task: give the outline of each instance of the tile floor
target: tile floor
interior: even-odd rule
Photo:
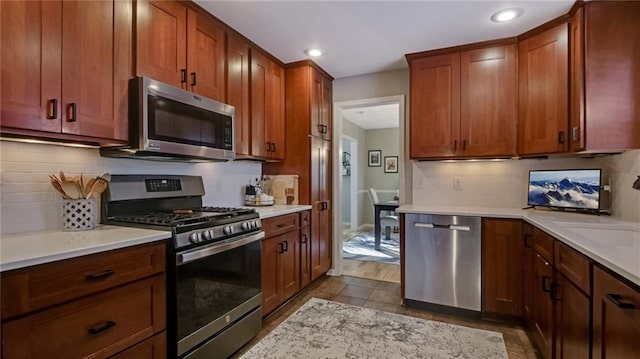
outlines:
[[[390,282],[344,276],[334,277],[326,276],[317,280],[276,311],[263,320],[263,328],[256,338],[249,343],[233,357],[238,358],[241,354],[266,335],[312,297],[319,298],[411,316],[493,331],[502,332],[506,348],[510,359],[535,359],[541,357],[531,343],[524,329],[520,326],[459,318],[405,307],[400,304],[400,284]]]

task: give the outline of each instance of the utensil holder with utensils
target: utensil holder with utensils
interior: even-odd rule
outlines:
[[[63,231],[78,231],[95,229],[97,214],[96,200],[92,198],[90,199],[82,199],[64,200],[62,208]]]

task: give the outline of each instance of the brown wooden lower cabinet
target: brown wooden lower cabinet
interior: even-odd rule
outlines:
[[[590,298],[580,290],[563,275],[556,271],[556,275],[551,294],[553,300],[555,304],[555,359],[589,358],[590,348]]]
[[[554,319],[553,312],[553,303],[550,296],[551,285],[553,278],[553,267],[540,254],[535,253],[533,259],[533,280],[532,303],[532,322],[533,324],[531,328],[535,342],[540,350],[545,359],[551,359],[553,354]]]
[[[300,287],[300,246],[299,213],[263,219],[263,227],[265,231],[265,237],[262,241],[262,293],[263,297],[262,308],[262,315],[265,316],[271,312],[299,291]]]
[[[640,290],[627,285],[601,269],[594,266],[593,273],[593,336],[592,359],[640,359]]]
[[[522,307],[523,289],[522,285],[523,267],[523,260],[522,221],[510,219],[498,219],[484,218],[482,222],[482,294],[482,309],[485,314],[494,314],[518,317],[522,315]]]
[[[528,327],[533,327],[533,291],[535,290],[533,286],[533,264],[534,252],[532,244],[533,227],[527,223],[523,223],[523,245],[524,243],[523,253],[523,318]]]
[[[311,229],[309,224],[310,220],[310,211],[305,211],[307,212],[303,212],[302,216],[306,216],[307,220],[307,225],[304,225],[305,221],[302,221],[303,226],[300,230],[300,287],[301,289],[307,286],[311,281],[311,265],[310,261],[311,239]]]
[[[166,322],[165,275],[162,274],[64,304],[14,320],[2,324],[2,346],[3,358],[68,358],[107,357],[117,353],[165,329]]]

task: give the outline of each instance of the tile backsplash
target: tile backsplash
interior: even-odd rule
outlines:
[[[98,149],[77,148],[61,146],[0,141],[0,233],[5,234],[62,228],[61,219],[62,198],[51,186],[48,175],[63,171],[69,175],[77,175],[81,173],[93,176],[107,172],[113,174],[178,174],[203,176],[206,196],[202,199],[205,205],[229,206],[241,206],[244,197],[243,186],[251,180],[261,175],[261,162],[244,161],[205,163],[190,164],[186,163],[162,162],[128,159],[105,158],[100,156]]]
[[[577,169],[602,168],[605,184],[610,176],[612,184],[611,205],[612,214],[616,217],[627,220],[640,222],[640,191],[632,190],[632,183],[640,173],[640,149],[615,155],[592,158],[555,158],[540,160],[529,159],[525,160],[432,162],[413,162],[413,195],[412,200],[414,204],[441,205],[476,206],[502,208],[523,208],[526,204],[528,170],[553,169]],[[458,191],[454,189],[454,180],[460,184]]]

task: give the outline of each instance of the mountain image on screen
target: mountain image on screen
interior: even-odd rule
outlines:
[[[532,171],[530,175],[528,197],[528,204],[534,206],[545,206],[571,208],[592,209],[599,209],[600,184],[600,173],[597,171],[573,171],[569,172],[555,171]]]

